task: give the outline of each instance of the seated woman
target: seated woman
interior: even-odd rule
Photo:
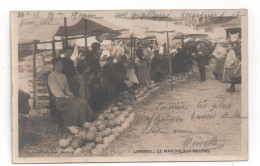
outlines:
[[[67,79],[65,75],[61,73],[63,67],[62,58],[55,58],[57,59],[53,59],[53,61],[54,71],[49,75],[48,80],[48,85],[50,89],[54,103],[57,108],[57,109],[62,115],[63,120],[65,125],[68,127],[71,132],[75,134],[79,131],[77,126],[82,126],[84,122],[88,121],[92,117],[89,117],[88,103],[84,100],[77,97],[74,97],[73,93],[69,90],[68,85]]]

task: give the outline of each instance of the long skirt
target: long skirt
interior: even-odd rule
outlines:
[[[234,81],[231,76],[232,74],[232,68],[225,68],[223,73],[222,82],[225,83],[233,83]]]
[[[141,67],[143,68],[138,68],[138,80],[140,85],[145,85],[146,86],[150,81],[150,72],[148,68],[147,68]]]
[[[86,121],[90,121],[92,117],[92,110],[87,102],[83,99],[81,99],[77,97],[74,97],[70,99],[57,99],[55,102],[57,109],[62,115],[63,121],[65,125],[70,126],[82,126]]]
[[[215,67],[214,65],[213,73],[216,77],[217,79],[221,80],[223,76],[224,65],[225,63],[225,58],[217,59],[216,57]]]

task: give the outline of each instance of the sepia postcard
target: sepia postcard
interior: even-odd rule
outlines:
[[[206,9],[152,10],[105,10],[67,11],[11,11],[12,100],[13,163],[55,163],[88,162],[148,162],[171,161],[235,161],[248,160],[248,13],[247,9]]]

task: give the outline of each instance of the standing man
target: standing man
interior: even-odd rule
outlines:
[[[91,106],[95,108],[94,109],[98,107],[96,106],[100,106],[100,102],[102,102],[101,98],[102,94],[101,85],[101,67],[99,62],[100,60],[101,52],[100,47],[101,47],[100,43],[96,42],[93,42],[91,46],[92,50],[86,54],[86,60],[89,65],[90,63],[91,71],[93,72],[94,76],[89,86],[90,88],[91,97],[90,102],[91,100]]]
[[[79,82],[77,80],[77,74],[75,69],[74,62],[71,58],[72,55],[74,51],[74,48],[72,46],[68,46],[63,49],[63,53],[64,57],[62,59],[63,67],[61,72],[66,76],[68,83],[69,89],[74,95],[75,96],[79,96]]]
[[[202,82],[203,80],[203,83],[206,79],[206,74],[205,67],[207,63],[207,59],[209,54],[209,51],[205,44],[203,42],[199,44],[197,49],[197,53],[196,57],[198,62],[199,71],[201,79]]]

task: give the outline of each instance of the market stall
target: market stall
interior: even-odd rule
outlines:
[[[53,58],[57,57],[56,56],[55,42],[65,42],[66,45],[68,45],[68,41],[78,39],[85,38],[85,45],[87,48],[87,37],[96,35],[104,33],[113,33],[123,29],[108,22],[99,18],[95,19],[85,19],[81,18],[75,19],[69,18],[63,17],[65,18],[26,18],[19,21],[18,43],[20,46],[25,45],[33,45],[33,109],[37,108],[36,107],[36,64],[37,44],[52,43],[52,50]],[[61,36],[65,38],[65,39],[56,40],[54,36]]]

